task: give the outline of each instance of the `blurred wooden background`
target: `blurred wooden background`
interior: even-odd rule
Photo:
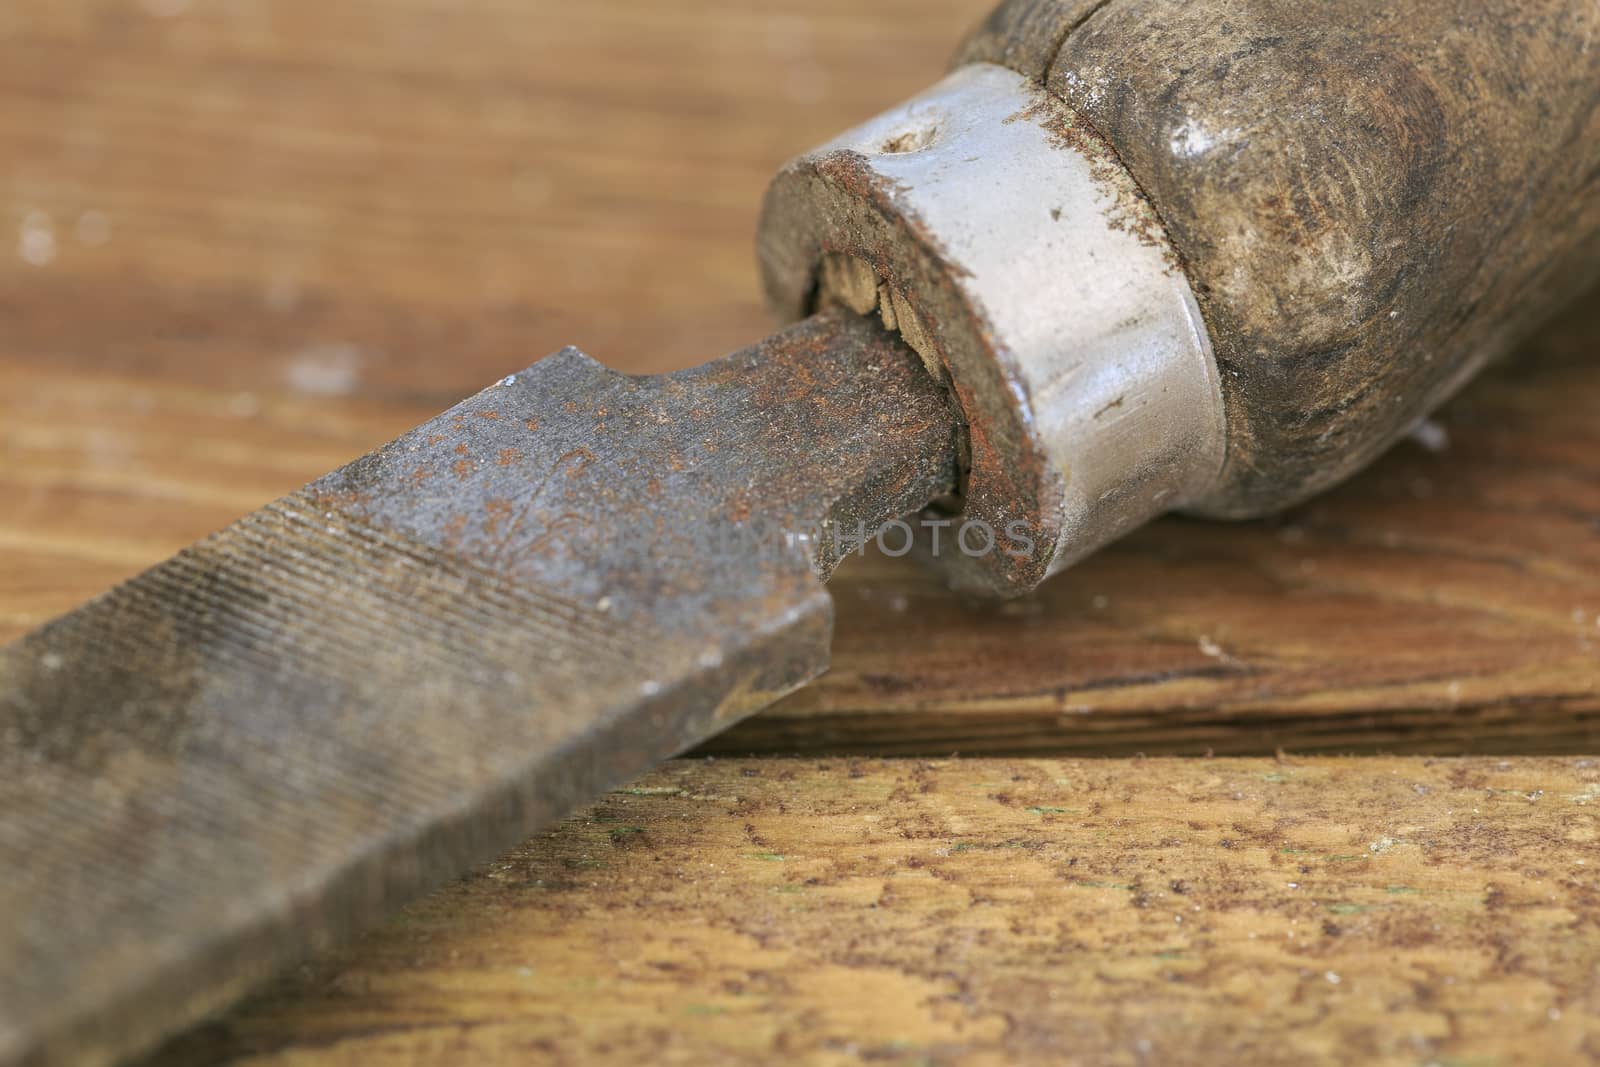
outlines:
[[[771,326],[756,291],[751,239],[763,184],[783,159],[929,83],[987,0],[600,0],[584,3],[484,0],[16,0],[0,9],[0,639],[18,634],[567,342],[633,372],[685,366],[744,344]],[[841,572],[835,671],[819,684],[716,741],[718,753],[1078,754],[1592,752],[1600,747],[1600,314],[1592,299],[1453,404],[1426,432],[1347,486],[1276,521],[1225,527],[1176,519],[1158,523],[1025,600],[1003,605],[962,603],[911,564],[868,558]],[[772,1055],[779,1045],[695,1044],[722,1009],[643,992],[562,917],[599,914],[631,891],[634,863],[704,863],[705,901],[757,892],[732,858],[806,831],[775,794],[755,836],[717,837],[740,819],[738,799],[688,813],[646,791],[626,826],[706,826],[704,838],[605,830],[606,805],[530,846],[528,865],[564,871],[559,900],[529,874],[492,908],[553,907],[514,935],[571,982],[599,981],[611,1000],[551,1000],[583,1033],[548,1045],[476,1045],[447,1021],[514,997],[517,971],[449,971],[454,945],[486,936],[483,881],[432,901],[431,951],[395,955],[393,930],[344,974],[408,973],[397,985],[319,974],[226,1029],[295,1062],[504,1056],[615,1057],[672,1044],[678,1059]],[[1459,848],[1434,868],[1459,921],[1500,936],[1430,951],[1418,917],[1366,922],[1362,951],[1408,961],[1411,1004],[1437,1003],[1445,976],[1521,952],[1542,958],[1549,996],[1494,984],[1443,1013],[1516,1009],[1499,1031],[1524,1040],[1567,1010],[1600,1009],[1571,952],[1593,949],[1594,882],[1563,849],[1594,839],[1591,771],[1568,760],[1506,763],[1519,791],[1579,798],[1560,834],[1534,819],[1494,831],[1574,889],[1531,927],[1494,926],[1504,899],[1539,908],[1544,888]],[[963,982],[964,965],[881,942],[860,971],[870,915],[828,913],[840,940],[811,976],[833,993],[799,1001],[769,981],[769,1010],[819,1021],[812,1058],[935,1062],[952,1049],[1016,1053],[1040,1035],[1083,1041],[1090,1062],[1146,1059],[1133,1029],[1077,1026],[1061,1013],[973,1028],[896,1005],[1015,1001],[1017,985]],[[1259,807],[1215,822],[1279,827],[1315,816],[1382,840],[1392,775],[1473,785],[1415,760],[1341,764],[1334,792],[1246,798]],[[1020,918],[1028,902],[986,882],[967,895],[991,908],[956,957],[1045,984],[1088,980]],[[711,913],[666,897],[640,927],[700,930],[672,951],[736,957],[765,936],[805,943],[806,926],[728,932]],[[814,805],[874,804],[886,798],[828,764],[791,760],[743,765],[751,776],[787,781],[798,821]],[[964,801],[938,815],[951,841],[1011,849],[1021,831]],[[1014,765],[956,762],[917,772],[919,788],[1004,792]],[[1094,764],[1102,787],[1159,824],[1170,798],[1138,792],[1149,768],[1135,760]],[[1129,1011],[1176,979],[1104,960],[1098,975],[1127,984],[1107,1012]],[[852,1012],[917,1019],[909,1045],[851,1045]],[[1232,964],[1195,981],[1221,999],[1270,977],[1237,942]],[[1296,1004],[1239,995],[1237,1025],[1296,1033]],[[736,795],[717,765],[678,764],[670,795]],[[1235,902],[1296,875],[1268,864],[1219,877]],[[641,846],[628,862],[586,881],[589,837]],[[1486,1047],[1427,1027],[1414,1057]],[[1379,1026],[1383,999],[1321,1017]],[[376,1036],[335,1041],[307,1019],[346,1006],[338,1033]],[[1255,783],[1282,772],[1268,759],[1225,770]],[[1066,841],[1064,820],[1035,821],[1029,840]],[[1568,1018],[1551,1055],[1587,1040]],[[1167,765],[1174,780],[1210,781],[1198,764]],[[929,897],[921,923],[945,923],[948,902]],[[1247,907],[1235,933],[1276,930]],[[1311,1055],[1344,1032],[1335,1025],[1299,1048]],[[874,763],[861,773],[896,781],[912,772]],[[1080,833],[1073,849],[1122,848]]]
[[[0,275],[0,639],[13,636],[567,342],[629,371],[682,367],[742,345],[770,327],[756,288],[751,239],[763,184],[783,159],[932,80],[986,0],[582,4],[205,0],[32,0],[0,11],[0,165],[4,170]],[[1163,521],[1022,603],[963,604],[912,565],[869,559],[842,573],[836,670],[819,685],[718,741],[717,751],[1001,752],[1566,751],[1597,747],[1600,692],[1600,315],[1579,312],[1444,413],[1423,444],[1407,444],[1358,481],[1276,522],[1229,526]]]

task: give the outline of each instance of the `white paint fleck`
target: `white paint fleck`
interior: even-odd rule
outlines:
[[[300,351],[287,369],[288,385],[296,391],[315,395],[332,396],[349,394],[359,385],[359,368],[364,359],[362,351],[354,345],[339,343],[320,343],[308,346]]]
[[[1101,102],[1104,97],[1106,89],[1106,81],[1103,67],[1096,66],[1089,71],[1092,80],[1086,80],[1076,72],[1068,72],[1063,76],[1070,93],[1075,98],[1073,102],[1092,106]]]
[[[1413,440],[1427,451],[1437,454],[1445,452],[1449,448],[1450,440],[1447,429],[1437,421],[1428,418],[1415,426],[1410,435]]]
[[[609,611],[612,606],[612,599],[608,596],[602,596],[596,601],[594,606],[596,610],[603,613]]]
[[[1215,146],[1216,140],[1214,134],[1193,118],[1189,118],[1172,134],[1169,143],[1172,153],[1192,159],[1202,155]]]
[[[1575,794],[1568,794],[1565,799],[1570,803],[1584,805],[1600,800],[1600,782],[1587,783],[1583,792]]]
[[[1216,659],[1223,659],[1227,657],[1222,647],[1207,635],[1202,635],[1198,640],[1197,644],[1200,652],[1205,656]]]
[[[54,261],[57,254],[57,243],[52,222],[49,215],[41,211],[30,211],[24,217],[19,232],[17,253],[20,259],[32,266],[43,267]]]
[[[1341,976],[1335,972],[1330,970],[1323,973],[1325,980],[1331,984],[1336,985],[1340,984],[1342,980]]]
[[[57,653],[51,652],[43,655],[40,660],[41,664],[46,670],[54,672],[60,669],[64,663],[62,656]]]

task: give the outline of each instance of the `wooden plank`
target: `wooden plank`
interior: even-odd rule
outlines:
[[[171,1046],[154,1064],[669,1063],[1289,1063],[1579,1063],[1600,1054],[1600,761],[1576,759],[1390,759],[1063,761],[704,761],[674,763],[416,907],[351,951],[330,958],[229,1018]]]
[[[37,0],[0,6],[0,160],[0,640],[11,638],[244,512],[363,452],[500,376],[569,341],[634,372],[683,366],[764,332],[749,247],[762,186],[780,160],[932,81],[987,0],[683,0],[203,3],[168,0]],[[1380,1064],[1471,1058],[1560,1062],[1595,1057],[1594,771],[1575,760],[947,763],[783,761],[676,764],[407,914],[362,945],[172,1051],[172,1063],[238,1058],[289,1063],[755,1059],[995,1061],[1009,1055],[1103,1063],[1195,1059],[1194,1049],[1234,1050],[1238,1062],[1362,1055]],[[1600,399],[1600,313],[1577,313],[1524,360],[1447,409],[1439,453],[1409,444],[1341,491],[1276,523],[1221,526],[1167,520],[1016,605],[967,605],[903,560],[861,560],[841,574],[835,673],[727,739],[729,751],[1270,752],[1273,747],[1595,750],[1600,530],[1594,410]]]
[[[177,0],[54,0],[9,6],[0,18],[0,84],[15,104],[0,118],[6,255],[0,255],[0,347],[6,361],[242,389],[304,391],[445,404],[568,342],[633,371],[687,365],[741,347],[768,329],[753,268],[753,228],[766,181],[785,158],[937,78],[963,30],[987,8],[983,0],[856,4],[701,0],[668,8],[648,0],[577,4],[433,0],[208,4]]]
[[[741,344],[765,329],[748,246],[763,182],[782,158],[935,78],[959,35],[985,11],[979,0],[735,4],[702,0],[669,16],[645,0],[548,6],[477,2],[467,14],[440,2],[223,6],[72,0],[20,7],[0,19],[0,82],[27,103],[0,119],[0,154],[14,163],[4,206],[16,242],[0,268],[0,639],[12,638],[231,519],[391,437],[463,395],[570,340],[630,371],[682,365]],[[1598,312],[1577,312],[1515,363],[1450,406],[1429,439],[1441,452],[1406,444],[1367,475],[1276,523],[1224,525],[1163,521],[1016,605],[966,604],[903,561],[863,560],[841,572],[836,670],[820,684],[723,739],[722,752],[1257,753],[1294,750],[1593,751],[1600,742],[1600,468]]]

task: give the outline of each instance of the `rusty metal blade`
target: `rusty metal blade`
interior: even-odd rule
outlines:
[[[697,370],[650,379],[617,375],[570,348],[504,380],[379,450],[252,515],[0,652],[0,1062],[110,1062],[227,1003],[304,952],[349,932],[822,672],[826,662],[832,607],[819,582],[848,546],[836,539],[791,536],[831,520],[847,529],[915,509],[954,483],[956,417],[913,353],[873,323],[835,315],[818,317]]]

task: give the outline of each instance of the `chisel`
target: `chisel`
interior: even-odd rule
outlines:
[[[506,377],[393,442],[234,524],[0,652],[0,1063],[111,1063],[230,1003],[304,953],[334,941],[820,674],[826,667],[832,607],[821,583],[841,560],[874,540],[889,554],[914,552],[966,591],[1015,597],[1118,536],[1169,510],[1232,519],[1279,511],[1345,478],[1405,434],[1474,373],[1600,277],[1600,5],[1594,0],[1010,0],[969,36],[942,82],[785,166],[768,191],[757,243],[766,295],[787,327],[741,352],[676,375],[630,378],[570,348]]]

